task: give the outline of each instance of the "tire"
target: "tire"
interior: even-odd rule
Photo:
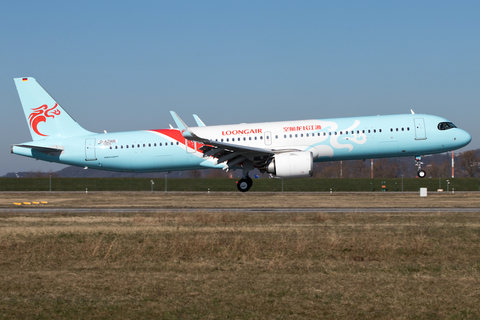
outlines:
[[[426,172],[423,170],[419,170],[417,174],[418,177],[420,178],[424,178],[426,176]]]
[[[242,192],[247,192],[252,187],[253,183],[252,179],[249,177],[245,178],[243,178],[238,181],[237,184],[237,189]]]

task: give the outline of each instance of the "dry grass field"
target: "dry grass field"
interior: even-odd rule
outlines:
[[[256,213],[199,209],[194,212],[141,212],[134,209],[130,212],[46,213],[25,212],[13,208],[0,214],[0,319],[54,319],[77,318],[100,319],[319,319],[480,319],[480,218],[477,212],[441,212],[355,213],[300,212],[266,212]],[[319,206],[355,207],[352,196],[360,201],[358,207],[391,206],[476,206],[476,195],[447,195],[427,197],[425,202],[415,202],[418,194],[387,197],[382,194],[369,197],[363,194],[335,195],[320,194],[254,195],[222,194],[216,199],[217,195],[169,194],[19,194],[1,195],[0,203],[4,208],[12,198],[47,197],[53,207],[69,206],[73,203],[85,203],[84,207],[95,207],[108,200],[125,206],[174,207],[240,206],[247,203],[249,207],[271,207]],[[84,199],[94,200],[93,205]]]

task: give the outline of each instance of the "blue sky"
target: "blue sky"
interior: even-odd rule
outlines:
[[[480,79],[480,2],[473,1],[132,1],[9,1],[2,4],[0,19],[0,107],[3,112],[0,122],[3,133],[0,138],[0,175],[13,171],[57,170],[63,167],[9,154],[10,145],[31,140],[13,81],[14,77],[30,76],[36,78],[63,107],[85,128],[95,132],[163,128],[173,123],[168,110],[174,110],[189,124],[194,125],[192,113],[198,114],[206,124],[214,124],[406,113],[414,112],[441,115],[471,133],[473,141],[465,150],[480,148],[479,130]]]

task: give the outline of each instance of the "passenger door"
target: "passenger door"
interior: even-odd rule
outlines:
[[[424,120],[423,118],[416,118],[414,119],[415,131],[415,140],[424,140],[428,137],[426,137],[426,132]]]
[[[85,160],[88,161],[93,161],[97,160],[96,155],[95,147],[95,143],[96,139],[92,138],[90,138],[85,140]]]

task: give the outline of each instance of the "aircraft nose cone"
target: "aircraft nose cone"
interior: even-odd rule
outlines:
[[[462,129],[457,137],[458,144],[459,143],[460,143],[462,147],[467,145],[471,142],[472,138],[470,134],[467,132],[463,130]]]

